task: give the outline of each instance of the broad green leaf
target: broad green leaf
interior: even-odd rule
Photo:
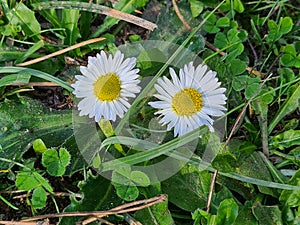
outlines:
[[[194,225],[204,224],[211,225],[215,225],[216,223],[216,215],[213,215],[209,213],[204,210],[200,209],[198,209],[192,214],[192,218],[194,221]]]
[[[66,149],[62,148],[60,148],[58,153],[56,149],[50,149],[44,152],[42,156],[42,162],[43,166],[47,168],[47,171],[50,175],[55,176],[62,176],[65,172],[66,170],[66,166],[69,164],[70,160],[70,155]]]
[[[44,208],[46,204],[47,197],[46,192],[43,187],[38,187],[35,189],[34,190],[32,194],[31,201],[33,208],[38,209]]]
[[[239,209],[238,215],[233,225],[258,225],[258,222],[254,216],[252,212],[252,203],[250,201],[246,201],[243,206],[240,206]]]
[[[281,202],[285,205],[291,207],[299,207],[300,205],[300,191],[298,190],[288,191],[290,190],[283,190],[279,198],[280,202]],[[290,180],[289,183],[290,184],[299,186],[300,184],[300,171],[298,170],[293,176]]]
[[[25,33],[28,37],[32,37],[36,40],[37,40],[41,39],[37,36],[40,34],[41,30],[40,24],[35,17],[34,12],[27,7],[26,5],[21,2],[19,2],[14,9],[10,11],[7,15],[8,18],[10,23],[14,25],[20,25]]]
[[[104,210],[102,211],[108,210],[117,206],[121,204],[122,200],[118,197],[115,190],[110,181],[106,179],[100,175],[94,177],[89,173],[86,181],[79,186],[81,195],[82,194],[83,198],[80,201],[75,199],[74,197],[71,197],[71,204],[65,208],[65,212],[91,211],[99,211]],[[74,224],[82,218],[80,217],[63,217],[58,224],[61,225],[67,225]]]
[[[234,10],[238,12],[238,13],[242,13],[244,11],[244,7],[242,1],[240,0],[233,0],[233,6]]]
[[[285,100],[284,104],[282,104],[273,120],[270,124],[268,129],[268,133],[270,134],[278,123],[280,122],[282,118],[283,118],[288,114],[292,112],[298,108],[299,107],[300,95],[300,82],[298,82],[298,83],[290,87],[288,91],[288,95],[286,100]]]
[[[248,99],[249,99],[257,95],[258,94],[258,90],[260,86],[259,83],[253,83],[248,86],[247,87],[245,91],[245,98]]]
[[[128,184],[116,185],[114,185],[116,189],[117,195],[122,199],[126,201],[132,201],[136,200],[136,199],[139,195],[139,191],[137,187],[135,186],[133,182],[129,182]]]
[[[33,172],[27,171],[29,172],[21,172],[17,174],[16,181],[16,185],[19,189],[29,191],[34,189],[39,186],[43,186],[45,189],[51,193],[53,193],[53,190],[49,183],[38,173],[37,172]]]
[[[230,25],[230,19],[227,17],[222,17],[218,19],[216,23],[217,26],[220,27],[229,27]]]
[[[228,153],[224,153],[222,154],[218,154],[214,159],[212,163],[212,166],[216,169],[218,170],[226,173],[235,171],[237,163],[237,159],[236,158],[233,154]]]
[[[24,73],[13,74],[7,75],[1,78],[0,81],[0,87],[1,87],[14,84],[24,84],[28,83],[31,77],[31,74],[29,73],[24,72]]]
[[[150,180],[148,176],[144,173],[140,171],[132,171],[130,175],[131,180],[136,184],[143,187],[146,187],[150,185]]]
[[[278,206],[265,206],[260,204],[262,203],[258,202],[253,208],[253,213],[256,218],[259,222],[259,224],[270,225],[282,225],[282,219],[281,212]]]
[[[290,32],[291,31],[293,26],[293,22],[292,18],[289,17],[285,17],[281,19],[280,22],[280,30],[281,34],[285,34]]]
[[[190,165],[186,165],[176,174],[170,178],[162,182],[162,188],[164,192],[168,194],[169,200],[171,202],[180,208],[189,212],[194,212],[198,208],[205,208],[211,180],[211,174],[206,171],[200,171],[197,167]]]
[[[112,181],[115,188],[118,196],[126,201],[131,201],[135,200],[138,196],[139,195],[139,191],[131,179],[131,171],[130,167],[124,167],[113,171],[112,177]]]
[[[38,153],[42,153],[46,151],[47,149],[46,145],[45,144],[42,139],[39,138],[35,140],[34,139],[33,146],[34,151]]]
[[[30,147],[32,142],[38,138],[41,138],[47,146],[58,146],[65,142],[69,138],[73,135],[72,124],[72,115],[70,110],[58,111],[53,110],[51,111],[43,107],[39,102],[25,98],[23,102],[6,100],[6,101],[0,103],[0,135],[2,150],[0,150],[0,157],[9,159],[13,159],[17,162],[21,160],[23,155]],[[10,168],[14,164],[0,161],[0,168]],[[72,162],[74,164],[79,165],[78,162],[83,163],[82,158],[77,156]],[[76,151],[76,147],[72,148]],[[77,155],[77,152],[73,153]]]
[[[233,198],[229,198],[231,199],[226,199],[221,202],[220,204],[217,212],[216,225],[232,225],[235,221],[238,215],[238,210],[239,208],[237,204]]]
[[[273,101],[274,97],[274,93],[271,92],[271,93],[267,90],[262,90],[257,98],[256,97],[252,105],[254,110],[255,110],[256,114],[264,114],[262,115],[267,116],[268,110],[268,105]]]
[[[189,0],[191,12],[192,12],[192,15],[194,18],[199,16],[200,14],[203,10],[203,3],[199,0]]]
[[[46,179],[41,175],[37,172],[32,172],[32,173],[35,178],[40,184],[40,185],[44,187],[44,190],[45,188],[48,192],[53,193],[53,189],[52,187]]]
[[[39,186],[40,183],[39,182],[31,172],[19,172],[16,177],[16,181],[15,183],[17,187],[21,190],[29,191],[34,189]]]
[[[268,182],[273,181],[273,177],[262,158],[261,157],[257,152],[254,152],[251,156],[244,160],[244,161],[238,169],[239,173],[247,176],[261,180],[270,181]],[[258,186],[259,189],[262,193],[271,195],[276,197],[279,195],[278,194],[277,190],[269,188],[262,186]]]
[[[241,74],[245,71],[247,66],[245,62],[244,62],[239,59],[234,59],[234,61],[233,59],[229,65],[229,69],[232,74],[232,75],[236,75]]]
[[[68,9],[64,9],[63,11],[62,9],[62,15],[61,24],[64,29],[65,27],[66,36],[64,42],[68,45],[72,45],[76,43],[76,41],[80,36],[78,25],[79,11],[77,10]]]
[[[205,28],[203,29],[210,33],[215,33],[219,32],[221,30],[216,26],[215,22],[216,24],[216,20],[217,20],[215,15],[213,13],[213,15],[209,17],[206,23],[203,28]],[[208,12],[206,12],[205,15],[206,16],[210,13]],[[216,34],[218,35],[220,33]]]
[[[293,22],[291,18],[290,17],[286,17],[282,18],[281,16],[279,23],[280,24],[276,24],[273,20],[268,20],[268,27],[270,31],[266,39],[267,41],[271,42],[271,43],[280,39],[283,35],[288,33],[292,30],[293,24]]]
[[[289,68],[278,68],[277,71],[278,72],[280,76],[280,80],[282,83],[283,84],[290,82],[294,80],[295,80],[295,74],[293,70]]]
[[[289,148],[293,146],[299,146],[300,144],[300,130],[289,130],[272,137],[270,143],[271,146],[272,144],[274,148],[278,148],[281,150],[283,150]]]
[[[134,218],[141,222],[144,225],[160,224],[169,225],[174,225],[174,221],[173,220],[170,212],[168,208],[168,201],[164,201],[164,202],[152,206],[138,211],[134,214]],[[154,197],[163,193],[161,189],[161,185],[159,181],[146,188],[141,189],[141,194],[143,194],[145,198],[149,198]],[[150,174],[151,178],[155,177],[157,178],[155,174]]]

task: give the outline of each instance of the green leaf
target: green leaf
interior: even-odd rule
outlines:
[[[36,40],[40,39],[38,35],[40,34],[41,30],[40,24],[35,17],[34,12],[27,7],[26,5],[21,2],[16,5],[16,6],[12,11],[11,9],[7,15],[7,17],[12,25],[20,25],[25,33],[28,37],[32,37]]]
[[[283,83],[281,84],[285,84],[287,83],[295,80],[295,75],[293,70],[289,68],[278,68],[277,71],[278,72],[280,76],[280,81]]]
[[[64,42],[68,45],[72,45],[76,43],[76,41],[80,36],[78,25],[79,11],[80,10],[65,9],[63,10],[62,11],[62,15],[61,24],[64,29],[65,27],[66,36]]]
[[[136,184],[140,186],[146,187],[150,185],[150,180],[146,174],[140,171],[130,171],[130,167],[124,167],[113,171],[112,178],[112,180],[117,192],[117,195],[121,198],[127,201],[131,201],[135,200],[138,196],[139,195],[139,191],[137,187],[136,188]]]
[[[29,73],[24,72],[24,73],[13,74],[7,75],[1,78],[0,81],[0,87],[1,87],[14,84],[24,84],[28,83],[31,77],[31,74]]]
[[[16,181],[15,183],[18,188],[18,189],[28,191],[32,190],[39,186],[40,183],[39,182],[31,172],[19,172],[16,177]]]
[[[245,62],[244,62],[239,59],[234,59],[234,61],[233,59],[229,65],[229,69],[232,74],[233,75],[237,75],[243,73],[246,69],[247,66]]]
[[[43,187],[37,187],[33,192],[32,194],[31,201],[33,208],[38,209],[44,208],[46,204],[47,196],[47,194]]]
[[[248,86],[247,87],[245,91],[245,98],[248,99],[249,99],[254,96],[258,94],[258,90],[260,86],[259,83],[253,83]]]
[[[44,187],[44,190],[45,188],[48,192],[53,193],[53,189],[47,180],[41,175],[37,172],[32,172],[32,173],[37,181],[41,184],[40,185]]]
[[[112,177],[112,181],[115,188],[117,192],[117,194],[120,198],[125,200],[126,201],[131,201],[135,200],[138,196],[139,195],[139,191],[138,189],[132,181],[130,175],[131,177],[131,171],[130,167],[124,167],[113,171]]]
[[[146,187],[150,185],[150,180],[148,176],[144,173],[140,171],[132,171],[130,175],[131,180],[136,184],[143,187]]]
[[[46,109],[38,102],[30,99],[24,98],[23,104],[18,101],[12,101],[8,100],[0,103],[0,135],[2,150],[0,153],[0,157],[9,159],[13,159],[18,162],[18,161],[22,160],[22,155],[31,147],[30,143],[39,138],[45,141],[46,146],[56,146],[60,145],[73,135],[72,125],[72,113],[70,110],[58,111]],[[14,164],[0,161],[0,168],[10,168]],[[75,158],[73,162],[75,164],[81,160],[80,156]]]
[[[164,202],[157,204],[154,205],[138,211],[134,214],[134,218],[141,222],[142,224],[146,225],[159,224],[170,225],[174,225],[174,221],[173,220],[170,212],[168,208],[168,201],[164,201]],[[161,189],[161,183],[157,182],[146,188],[141,189],[141,194],[143,194],[145,198],[151,198],[163,193]],[[151,178],[157,178],[155,174],[150,174]]]
[[[238,12],[238,13],[242,13],[244,11],[244,7],[242,1],[240,0],[234,0],[233,2],[233,6],[234,10]]]
[[[300,95],[300,84],[298,81],[298,83],[290,87],[288,91],[288,95],[286,100],[285,100],[284,104],[282,104],[273,120],[272,121],[269,126],[268,133],[270,134],[278,123],[288,114],[292,112],[298,108],[299,107]]]
[[[239,208],[237,204],[233,198],[229,198],[231,199],[226,199],[221,202],[220,204],[217,212],[216,225],[232,225],[235,221],[238,215],[238,210]]]
[[[94,177],[88,172],[88,177],[85,182],[79,185],[80,191],[83,197],[81,200],[76,200],[75,197],[71,197],[71,204],[63,211],[67,212],[90,211],[101,211],[101,210],[105,211],[120,205],[122,201],[117,195],[115,190],[112,185],[111,182],[100,175]],[[61,225],[65,225],[76,224],[82,217],[63,217],[58,224]]]
[[[283,34],[289,33],[292,29],[293,25],[293,20],[289,17],[283,17],[285,18],[281,18],[280,23],[280,33]]]
[[[273,177],[265,163],[262,158],[258,153],[259,152],[254,152],[251,156],[244,160],[244,161],[238,169],[239,173],[254,178],[267,181],[273,181]],[[278,193],[277,190],[262,186],[258,186],[259,189],[262,193],[271,195],[277,197]]]
[[[70,160],[70,155],[66,149],[62,148],[59,149],[59,153],[54,149],[50,149],[44,152],[42,156],[42,162],[43,166],[47,168],[47,171],[50,175],[55,176],[61,176],[65,173],[66,167],[69,164]]]
[[[282,18],[281,16],[278,26],[273,20],[268,20],[268,27],[270,31],[266,39],[269,42],[274,42],[280,39],[283,35],[288,33],[292,30],[293,24],[293,22],[291,18],[290,17],[286,17]]]
[[[291,191],[287,190],[283,190],[279,198],[280,202],[281,202],[285,205],[289,206],[290,207],[299,207],[300,205],[300,190],[295,190]],[[289,183],[290,184],[299,186],[300,184],[300,171],[298,170],[293,176],[290,180]]]
[[[46,151],[47,149],[47,148],[43,141],[41,141],[43,140],[39,138],[35,140],[34,139],[33,146],[34,151],[38,153],[42,153]]]
[[[194,18],[199,16],[200,14],[203,10],[203,3],[199,0],[189,0],[191,12],[192,12],[192,15]]]
[[[293,67],[300,68],[300,53],[298,56],[294,56],[290,54],[283,54],[280,59],[280,61],[284,66]]]
[[[288,130],[271,138],[270,145],[273,145],[274,148],[278,148],[281,150],[283,150],[293,146],[299,146],[300,144],[300,130]]]
[[[252,203],[250,201],[246,201],[243,206],[238,207],[240,208],[238,215],[233,225],[258,225],[258,222],[254,216],[252,212]]]
[[[273,93],[268,91],[269,90],[262,90],[257,98],[256,97],[252,104],[254,111],[255,109],[256,114],[264,114],[262,115],[267,116],[268,110],[268,105],[273,101],[274,97],[274,91]],[[269,94],[266,94],[267,93]]]
[[[214,159],[212,163],[212,166],[216,169],[218,170],[226,173],[235,171],[237,163],[236,157],[232,154],[228,153],[224,153],[222,154],[218,154]]]
[[[190,165],[186,165],[176,174],[170,178],[162,182],[162,188],[164,192],[168,194],[169,200],[171,202],[180,208],[189,212],[194,212],[198,208],[205,208],[211,180],[211,174],[206,171],[200,171],[200,169],[194,166]]]
[[[137,198],[139,194],[139,190],[138,189],[134,184],[135,183],[129,182],[128,185],[114,185],[116,189],[117,193],[117,194],[120,198],[125,200],[126,201],[133,201]]]
[[[222,17],[218,19],[216,23],[216,26],[221,27],[229,27],[230,25],[230,19],[227,17]]]
[[[256,218],[259,222],[259,224],[270,225],[282,225],[282,219],[281,212],[278,206],[265,206],[260,204],[262,203],[258,202],[253,208],[253,213]]]
[[[216,26],[215,22],[216,24],[216,20],[217,20],[215,15],[214,14],[210,16],[205,24],[203,28],[205,28],[203,29],[210,33],[216,33],[221,30]],[[210,12],[206,12],[204,16],[207,16],[209,13]],[[217,36],[219,34],[218,32]]]

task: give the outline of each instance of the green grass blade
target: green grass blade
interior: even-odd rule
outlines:
[[[188,134],[178,138],[176,138],[168,142],[151,149],[149,151],[137,153],[133,155],[131,155],[118,159],[113,160],[108,162],[104,162],[101,166],[101,171],[107,171],[116,169],[121,167],[125,164],[129,165],[133,165],[152,159],[165,154],[173,150],[174,149],[184,145],[198,138],[203,132],[208,130],[204,127],[203,127],[199,129],[201,130],[195,130],[189,133]]]
[[[31,75],[28,73],[17,73],[19,74],[15,74],[7,75],[0,79],[0,87],[1,87],[14,84],[21,84],[28,83],[30,79]]]
[[[289,96],[286,100],[285,102],[280,108],[278,112],[270,124],[268,129],[268,133],[270,134],[283,117],[297,109],[299,107],[300,97],[300,82],[297,83],[289,88],[290,92],[291,92]]]
[[[1,200],[10,207],[15,210],[19,210],[20,209],[16,207],[9,202],[2,196],[0,194],[0,200]]]
[[[33,54],[37,51],[44,46],[44,42],[45,41],[41,40],[37,42],[32,46],[18,58],[17,59],[15,62],[15,64],[16,64],[20,63],[24,61]]]
[[[0,67],[0,74],[13,73],[26,73],[31,74],[31,75],[48,81],[53,82],[59,85],[72,93],[73,89],[70,85],[58,78],[44,72],[28,68],[18,67]]]

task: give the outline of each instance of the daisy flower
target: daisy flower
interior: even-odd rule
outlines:
[[[121,119],[130,106],[128,102],[128,98],[134,98],[140,91],[138,76],[139,69],[134,69],[136,62],[136,58],[128,58],[124,60],[124,55],[118,50],[113,58],[112,55],[107,56],[102,50],[96,57],[89,57],[87,67],[81,66],[80,70],[82,74],[74,77],[78,80],[72,86],[74,89],[73,93],[75,94],[77,98],[83,98],[78,104],[79,116],[88,115],[90,118],[95,117],[95,121],[99,122],[101,118],[115,121],[118,115]]]
[[[161,118],[160,123],[164,125],[168,124],[167,130],[174,128],[174,136],[181,136],[203,125],[207,125],[212,133],[214,131],[213,124],[214,121],[211,116],[217,117],[225,114],[226,109],[223,105],[226,103],[225,88],[220,88],[221,84],[216,77],[216,72],[209,70],[206,65],[199,65],[196,69],[193,65],[193,62],[188,63],[179,72],[179,77],[177,76],[175,71],[170,67],[170,73],[172,81],[165,77],[159,78],[154,86],[158,93],[158,94],[153,95],[161,101],[149,102],[149,104],[154,108],[161,109],[154,114],[159,114]]]

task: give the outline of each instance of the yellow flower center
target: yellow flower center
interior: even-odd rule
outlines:
[[[175,94],[172,100],[172,107],[176,114],[180,116],[190,116],[200,111],[203,106],[203,100],[202,96],[196,89],[192,88],[185,88]]]
[[[108,73],[100,77],[94,82],[94,93],[100,101],[112,101],[118,99],[121,89],[121,82],[117,74],[115,73]]]

